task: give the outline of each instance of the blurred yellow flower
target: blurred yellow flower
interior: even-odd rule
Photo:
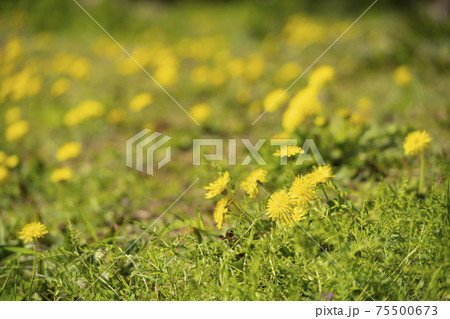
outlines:
[[[312,168],[314,169],[312,173],[307,174],[307,176],[312,182],[315,185],[322,183],[323,183],[334,177],[331,166],[329,165],[320,165],[317,167]]]
[[[25,225],[21,231],[19,233],[19,237],[17,238],[24,240],[24,243],[38,239],[42,237],[46,234],[48,233],[45,226],[39,222],[32,222],[30,223]]]
[[[126,117],[126,113],[123,109],[119,108],[115,108],[109,112],[107,118],[108,122],[115,124],[119,123],[124,121]]]
[[[6,179],[8,177],[9,173],[7,169],[7,168],[2,165],[0,165],[0,183]]]
[[[18,58],[23,55],[24,50],[20,39],[18,38],[12,38],[6,45],[3,53],[4,57],[3,56],[4,61],[8,64],[12,62]]]
[[[279,84],[286,84],[286,82],[291,81],[295,79],[301,75],[301,68],[298,63],[294,62],[290,62],[285,64],[276,72],[275,77],[275,81]]]
[[[431,143],[431,138],[427,132],[425,130],[421,131],[418,130],[407,135],[404,141],[403,147],[406,155],[410,155],[413,156],[421,153],[427,148],[428,148],[430,141]]]
[[[285,145],[281,147],[273,153],[274,156],[279,157],[291,157],[297,154],[304,153],[304,151],[299,146],[295,145]]]
[[[337,115],[342,118],[348,118],[346,117],[350,116],[350,110],[351,109],[342,107],[337,110]]]
[[[268,93],[266,97],[264,98],[263,105],[265,110],[270,113],[274,112],[284,104],[288,98],[288,93],[286,92],[285,94],[285,89],[279,88]]]
[[[222,229],[224,223],[229,215],[230,211],[228,209],[229,204],[232,202],[231,196],[228,196],[221,198],[216,205],[213,215],[216,225],[219,230]]]
[[[69,180],[73,177],[73,174],[71,169],[67,167],[61,167],[63,168],[58,168],[53,171],[50,178],[52,182],[57,182]]]
[[[231,77],[236,78],[240,77],[243,74],[245,66],[245,62],[244,59],[240,58],[235,58],[231,60],[230,60],[227,65],[227,69],[229,72]]]
[[[309,79],[308,85],[309,85],[320,88],[326,84],[330,81],[334,79],[335,73],[335,71],[333,67],[328,65],[322,65],[316,69],[310,74]]]
[[[56,157],[58,161],[66,161],[64,160],[72,159],[78,157],[81,151],[81,144],[77,142],[68,142],[63,145],[57,150]]]
[[[263,57],[259,54],[254,54],[249,57],[247,61],[246,60],[245,69],[243,75],[246,80],[251,82],[254,81],[260,77],[263,73],[265,66]]]
[[[19,163],[19,159],[17,155],[12,155],[5,158],[4,163],[8,168],[15,168],[18,164]],[[0,162],[1,164],[1,160]]]
[[[28,132],[29,128],[29,123],[25,120],[21,120],[8,126],[5,133],[6,140],[11,141],[16,141],[20,139]]]
[[[5,120],[7,124],[12,124],[20,120],[21,116],[21,109],[18,107],[12,107],[5,112]]]
[[[324,116],[318,115],[320,116],[316,116],[314,120],[314,125],[318,126],[319,127],[323,127],[327,122],[327,118]]]
[[[90,64],[88,60],[84,58],[76,58],[71,64],[68,70],[69,74],[74,78],[79,79],[85,78],[89,73],[90,69]]]
[[[66,93],[70,85],[70,81],[66,78],[61,78],[54,82],[51,88],[51,95],[56,97]]]
[[[189,113],[198,123],[202,123],[206,121],[211,115],[211,108],[208,104],[204,103],[199,103],[195,105],[190,109]]]
[[[155,71],[153,75],[154,78],[160,85],[165,86],[170,86],[175,84],[178,80],[178,68],[176,65],[170,64],[165,64],[160,66],[155,70]]]
[[[325,30],[324,26],[318,23],[315,19],[305,16],[298,14],[290,16],[282,32],[283,35],[287,38],[287,42],[292,45],[297,45],[303,47],[305,47],[311,44],[319,42],[326,38],[325,35]]]
[[[365,112],[371,109],[372,105],[372,101],[367,97],[363,97],[359,99],[357,103],[357,106],[360,111]]]
[[[266,170],[259,168],[252,172],[251,172],[249,176],[243,181],[242,181],[240,185],[242,189],[244,189],[250,198],[254,198],[258,195],[259,191],[258,188],[258,184],[257,182],[263,183],[267,182],[266,178],[267,172]]]
[[[78,105],[78,106],[72,109],[67,112],[64,119],[64,123],[68,126],[74,126],[82,122],[87,119],[92,118],[98,117],[102,116],[104,112],[104,108],[103,104],[97,101],[93,100],[86,100]]]
[[[212,71],[209,66],[205,65],[201,65],[197,67],[191,72],[191,77],[194,82],[198,84],[204,84],[210,82],[211,78],[211,75]]]
[[[212,198],[224,192],[227,188],[228,182],[230,181],[230,177],[228,171],[227,171],[223,173],[223,175],[218,178],[207,186],[203,187],[207,190],[208,190],[204,197],[207,199]]]
[[[351,114],[349,121],[353,124],[359,126],[363,125],[366,121],[367,119],[366,115],[360,112],[356,111],[355,112]]]
[[[318,87],[312,86],[307,86],[294,95],[290,102],[288,107],[284,113],[282,121],[282,125],[285,130],[289,132],[293,132],[296,128],[304,122],[307,117],[319,114],[322,110],[322,105],[318,99],[318,95],[319,91]]]
[[[397,84],[401,86],[405,86],[406,85],[412,81],[412,74],[411,70],[408,66],[404,65],[397,67],[395,71],[394,72],[394,78]]]
[[[149,105],[153,102],[153,96],[149,93],[144,92],[146,93],[140,93],[135,96],[130,102],[130,106],[129,104],[130,109],[134,112],[138,112],[140,111]]]

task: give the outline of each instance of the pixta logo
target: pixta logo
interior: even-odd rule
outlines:
[[[193,139],[192,149],[193,159],[192,165],[195,166],[201,165],[202,159],[208,161],[221,161],[226,160],[229,166],[241,165],[246,166],[253,162],[259,165],[268,165],[259,152],[261,148],[267,141],[267,139],[260,139],[253,143],[248,139],[227,139],[228,144],[227,151],[225,153],[224,143],[224,139]],[[163,147],[171,138],[158,132],[154,132],[150,134],[151,130],[145,129],[135,135],[126,141],[126,165],[139,171],[150,175],[154,174],[155,167],[159,169],[166,165],[171,159],[171,150],[170,146],[165,145],[165,156],[155,164],[155,152]],[[318,165],[326,165],[316,145],[312,139],[306,139],[302,145],[301,150],[291,162],[294,165],[301,165],[306,161],[316,161]],[[270,145],[275,146],[283,153],[287,153],[288,147],[293,146],[297,146],[297,139],[269,139]],[[237,153],[238,145],[242,145],[246,151],[246,155],[242,160],[237,158]],[[288,161],[287,156],[280,156],[280,165],[287,165]],[[208,153],[202,152],[202,148],[207,147],[210,151],[211,145],[216,150],[212,153]]]
[[[157,132],[147,135],[152,131],[149,129],[144,129],[126,141],[126,166],[131,168],[135,167],[136,170],[150,175],[154,175],[155,157],[155,152],[166,144],[172,137],[166,136],[162,136],[159,140],[158,138],[163,134]],[[156,165],[157,169],[161,168],[171,160],[171,147],[166,145],[164,158],[159,161]],[[144,162],[146,163],[144,172]]]

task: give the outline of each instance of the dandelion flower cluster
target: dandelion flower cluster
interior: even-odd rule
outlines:
[[[39,222],[32,222],[30,223],[25,225],[21,231],[19,233],[19,239],[25,240],[24,241],[24,243],[38,239],[44,236],[44,235],[48,233],[45,226]]]
[[[404,141],[403,147],[406,155],[410,155],[413,156],[419,154],[425,150],[429,145],[431,141],[431,139],[429,135],[426,131],[416,131],[407,135]]]
[[[266,178],[267,172],[266,170],[262,169],[259,168],[251,173],[245,180],[241,182],[241,188],[244,189],[250,198],[255,198],[258,194],[258,184],[257,182],[263,183],[267,182]]]
[[[317,185],[326,181],[333,177],[331,167],[329,165],[316,167],[313,172],[305,175],[296,177],[291,185],[289,191],[279,190],[272,194],[268,201],[266,214],[273,220],[277,220],[282,224],[293,225],[295,222],[305,218],[307,213],[307,208],[314,199],[318,197],[316,193],[316,187]]]
[[[207,191],[204,198],[208,199],[213,198],[218,195],[224,192],[227,188],[230,178],[228,171],[227,171],[223,173],[223,175],[218,178],[207,186],[204,187]]]

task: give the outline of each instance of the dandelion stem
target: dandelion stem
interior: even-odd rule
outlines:
[[[289,161],[290,168],[293,176],[295,179],[295,174],[293,166],[292,161]]]
[[[326,198],[327,202],[329,201],[329,198],[324,188],[322,186],[322,190]]]
[[[34,242],[34,253],[33,270],[32,277],[29,294],[29,300],[31,300],[32,293],[33,289],[33,286],[37,270],[37,239],[35,239]]]
[[[425,158],[423,150],[420,154],[420,172],[419,189],[419,193],[422,192],[424,181],[425,163]]]
[[[234,198],[231,203],[241,214],[245,214],[244,213],[240,207],[236,204]]]

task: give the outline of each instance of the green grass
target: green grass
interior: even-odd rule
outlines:
[[[414,15],[413,6],[400,12],[380,1],[310,70],[327,63],[336,70],[335,79],[319,92],[326,124],[318,127],[311,117],[291,135],[302,143],[305,138],[313,139],[325,161],[331,165],[336,176],[327,187],[328,201],[323,194],[312,203],[306,218],[293,227],[283,226],[266,218],[267,195],[261,190],[257,199],[248,199],[238,185],[256,165],[229,167],[225,161],[192,167],[192,138],[267,139],[280,132],[284,108],[251,125],[262,111],[261,102],[270,90],[289,87],[290,82],[278,83],[273,77],[284,63],[296,61],[304,71],[365,8],[346,7],[331,9],[326,5],[244,2],[205,3],[201,2],[166,4],[155,2],[132,1],[123,6],[107,1],[86,8],[130,52],[143,47],[167,49],[179,61],[178,82],[165,88],[187,109],[199,101],[211,104],[212,117],[198,128],[141,70],[128,76],[117,71],[117,66],[127,58],[77,6],[61,1],[6,1],[0,5],[0,84],[10,81],[10,76],[31,66],[42,81],[42,89],[35,95],[15,100],[8,95],[0,100],[0,151],[20,156],[20,163],[0,185],[0,300],[319,300],[332,291],[334,300],[449,300],[449,236],[450,224],[448,98],[448,23]],[[125,141],[146,126],[172,137],[172,162],[151,177],[125,167]],[[246,58],[256,53],[263,57],[266,69],[256,81],[228,77],[224,85],[200,84],[192,80],[192,71],[203,64],[226,71],[231,58]],[[204,188],[223,170],[229,170],[232,180],[228,189],[245,213],[234,213],[221,231],[216,229],[212,216],[216,200],[204,199]],[[290,16],[299,12],[323,28],[323,35],[307,46],[288,45],[283,30]],[[419,159],[405,156],[402,145],[407,133],[425,128],[433,139],[426,155],[425,192],[418,192]],[[289,168],[279,165],[268,142],[260,150],[267,163],[268,181],[263,186],[269,193],[288,188],[293,179]],[[73,179],[62,183],[50,182],[51,171],[62,165],[55,158],[56,149],[69,140],[82,143],[82,154],[65,164],[74,171]],[[88,98],[104,103],[106,115],[69,128],[62,123],[66,112]],[[30,221],[41,221],[50,232],[39,241],[38,273],[32,289],[33,245],[18,240],[18,232]],[[87,77],[79,80],[51,67],[62,52],[87,59],[92,67]],[[5,140],[6,111],[16,105],[30,124],[30,131],[18,143]],[[357,100],[368,96],[373,104],[361,126],[336,115],[341,107],[357,113]],[[194,42],[213,38],[209,56],[202,58],[184,56],[187,37]],[[8,68],[3,59],[5,46],[12,38],[20,39],[25,53]],[[155,102],[138,114],[127,110],[130,99],[142,91],[153,93]],[[401,88],[393,79],[393,70],[403,64],[410,66],[413,76],[410,84]],[[55,80],[67,76],[72,84],[66,94],[56,98],[49,93]],[[126,120],[118,125],[107,122],[106,113],[117,107],[126,111]],[[308,73],[290,90],[291,96],[306,86]],[[152,226],[148,229],[198,177],[199,181]],[[297,174],[310,173],[313,161],[295,169]],[[146,67],[152,75],[157,67],[151,61]],[[238,155],[240,162],[246,154],[241,144]],[[219,53],[228,51],[230,55],[223,62]],[[53,19],[45,12],[57,7]]]

